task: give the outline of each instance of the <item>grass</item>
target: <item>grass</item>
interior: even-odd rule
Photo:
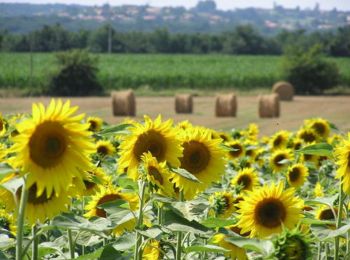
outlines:
[[[220,55],[172,55],[150,54],[146,55],[138,54],[115,54],[111,55],[99,54],[99,70],[98,78],[106,90],[125,88],[140,88],[141,93],[161,90],[170,93],[180,89],[212,90],[234,88],[239,91],[247,91],[259,88],[269,88],[276,81],[282,79],[279,70],[281,56],[242,56]],[[55,71],[56,67],[54,54],[34,53],[33,58],[32,77],[30,66],[30,53],[0,53],[0,89],[10,89],[29,95],[39,94],[43,92],[51,74]],[[350,58],[329,58],[337,63],[342,76],[342,85],[350,85]]]

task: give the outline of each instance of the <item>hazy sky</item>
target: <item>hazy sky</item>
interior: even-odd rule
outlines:
[[[0,3],[28,2],[31,3],[62,3],[69,4],[73,3],[85,5],[100,5],[107,2],[112,5],[133,4],[139,5],[148,4],[155,6],[180,6],[191,7],[195,6],[198,0],[101,0],[87,0],[83,1],[75,0],[0,0]],[[293,7],[299,6],[302,8],[313,8],[317,1],[320,5],[321,9],[329,10],[335,7],[339,10],[350,10],[350,0],[283,0],[276,0],[275,2],[282,5],[286,7]],[[241,0],[216,0],[217,5],[219,9],[229,9],[249,7],[253,6],[258,7],[271,8],[273,5],[273,0],[257,0],[253,1]]]

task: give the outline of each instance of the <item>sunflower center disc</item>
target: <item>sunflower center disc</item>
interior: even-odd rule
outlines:
[[[289,174],[289,178],[291,182],[294,182],[298,180],[300,175],[300,170],[297,168],[293,168],[291,172]]]
[[[274,141],[273,143],[274,147],[278,147],[282,142],[282,137],[280,136],[278,136]]]
[[[4,123],[2,119],[0,119],[0,131],[2,131],[4,127]]]
[[[148,169],[148,174],[154,177],[154,179],[158,181],[162,186],[163,183],[163,179],[160,173],[157,168],[156,168],[152,166],[151,165]]]
[[[67,147],[67,142],[65,136],[65,130],[60,124],[56,122],[47,121],[37,126],[37,127],[31,137],[29,143],[29,150],[30,156],[33,161],[40,166],[44,168],[49,168],[54,166],[59,163]]]
[[[200,172],[205,169],[208,165],[210,160],[210,154],[208,148],[203,144],[199,142],[195,141],[189,141],[191,142],[184,143],[183,148],[184,146],[183,156],[181,159],[181,168],[183,168],[190,172],[190,173],[195,174]]]
[[[159,133],[153,130],[151,130],[139,136],[135,144],[134,153],[135,157],[139,160],[141,160],[141,157],[144,153],[149,151],[159,162],[164,161],[165,157],[166,147],[166,141],[163,136]]]
[[[326,131],[325,126],[321,123],[314,123],[313,127],[318,134],[323,135]]]
[[[247,189],[250,186],[251,182],[251,178],[249,176],[245,175],[241,176],[237,182],[239,185],[243,186],[243,189]]]
[[[91,131],[95,131],[97,128],[97,123],[94,121],[89,121],[90,125],[88,130]]]
[[[98,145],[97,152],[98,153],[102,155],[107,155],[108,153],[108,148],[106,146],[100,145],[99,147]]]
[[[98,201],[97,206],[104,204],[104,203],[119,199],[121,199],[121,196],[118,194],[107,194]],[[96,208],[96,215],[100,217],[106,218],[107,215],[105,210],[101,208]]]
[[[258,223],[263,226],[269,228],[274,228],[280,226],[281,224],[284,220],[286,216],[286,210],[282,202],[274,198],[268,198],[258,203],[257,207],[256,205],[255,216],[256,218]]]
[[[230,146],[232,150],[229,151],[229,154],[233,157],[238,157],[242,152],[242,148],[239,144],[235,144]]]
[[[330,220],[335,219],[335,217],[331,209],[325,209],[320,213],[320,217],[319,215],[320,220]],[[336,209],[335,211],[337,212]]]
[[[304,132],[301,136],[302,139],[306,142],[312,142],[316,140],[316,139],[315,135],[311,132]]]
[[[285,155],[281,154],[280,154],[276,156],[274,160],[276,166],[280,166],[281,164],[280,162],[286,159],[287,159]]]

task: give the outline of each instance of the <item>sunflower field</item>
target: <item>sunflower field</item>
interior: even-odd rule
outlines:
[[[161,115],[153,119],[147,116],[140,122],[128,118],[120,125],[107,125],[102,119],[77,113],[78,107],[71,106],[70,102],[53,99],[47,107],[40,103],[32,105],[32,114],[5,115],[0,117],[1,152],[0,177],[0,259],[136,259],[240,259],[350,259],[350,212],[350,138],[329,122],[321,118],[307,119],[297,132],[280,131],[270,136],[259,137],[259,127],[252,123],[245,129],[233,129],[228,132],[220,132],[192,124],[186,120],[175,125],[172,120],[162,120]]]

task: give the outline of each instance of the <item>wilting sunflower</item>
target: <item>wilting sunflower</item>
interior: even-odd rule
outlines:
[[[238,140],[234,140],[232,141],[227,143],[227,145],[229,149],[228,154],[228,158],[233,159],[240,158],[238,157],[244,156],[245,152],[245,148],[242,141]]]
[[[319,183],[321,182],[317,182],[314,189],[314,193],[315,197],[323,197],[324,195],[323,189],[321,184]]]
[[[5,230],[15,237],[17,228],[15,224],[15,219],[14,219],[12,214],[9,214],[6,210],[2,209],[0,209],[0,228]],[[3,232],[0,229],[0,234]]]
[[[46,110],[42,103],[32,105],[32,118],[23,121],[17,125],[19,135],[13,138],[14,144],[10,151],[16,153],[16,156],[12,158],[12,165],[17,168],[21,169],[23,173],[28,173],[27,182],[28,186],[33,186],[36,182],[36,190],[39,197],[45,189],[48,197],[52,196],[53,189],[59,195],[61,191],[67,190],[72,182],[73,178],[82,178],[82,171],[90,169],[91,165],[89,160],[89,156],[94,150],[94,146],[90,138],[90,133],[88,130],[88,124],[80,123],[84,116],[83,114],[72,116],[79,107],[70,107],[69,101],[63,104],[61,100],[57,102],[53,99]]]
[[[212,209],[216,216],[226,218],[230,217],[232,214],[236,209],[234,206],[234,198],[232,192],[229,192],[226,191],[222,192],[216,192],[209,197],[209,202]]]
[[[115,200],[122,200],[126,201],[129,205],[130,210],[135,211],[138,207],[138,199],[137,195],[130,193],[123,193],[119,190],[111,186],[106,187],[101,187],[99,192],[93,196],[91,200],[85,208],[87,212],[84,216],[89,218],[94,216],[98,216],[103,218],[107,218],[107,212],[103,209],[99,207],[101,205],[105,203],[114,201]],[[114,233],[118,235],[122,234],[126,230],[132,230],[135,226],[136,222],[136,218],[131,218],[114,229]]]
[[[328,121],[321,118],[315,118],[317,119],[313,119],[305,120],[305,124],[307,128],[313,129],[318,136],[322,138],[326,138],[329,136],[330,130],[330,125]]]
[[[182,190],[186,199],[191,199],[199,192],[204,190],[213,182],[219,179],[224,172],[225,167],[224,150],[220,147],[221,139],[212,139],[210,130],[200,127],[196,127],[184,133],[181,137],[183,141],[183,157],[180,159],[181,163],[180,167],[186,170],[197,178],[201,183],[191,181],[186,178],[174,173],[173,176],[172,181],[179,190]]]
[[[158,260],[162,259],[162,256],[160,246],[160,242],[156,240],[152,239],[146,245],[143,251],[142,256],[142,260]]]
[[[68,211],[68,206],[70,205],[71,201],[70,195],[70,191],[61,190],[58,196],[54,189],[48,197],[46,192],[42,192],[38,197],[37,187],[35,183],[29,187],[28,200],[26,206],[25,212],[25,216],[30,224],[34,224],[38,221],[42,223],[47,219],[51,219],[56,216],[63,212]],[[16,192],[17,200],[19,200],[22,192],[21,186]]]
[[[270,141],[270,145],[273,151],[274,150],[279,149],[283,149],[287,146],[290,134],[288,131],[285,131],[283,130],[278,132],[272,136]]]
[[[236,186],[241,186],[241,190],[253,190],[253,188],[259,185],[259,181],[258,177],[254,168],[243,168],[242,170],[238,171],[237,175],[231,180],[231,186],[235,187]]]
[[[212,241],[213,243],[218,245],[223,248],[229,250],[229,252],[225,253],[226,256],[233,260],[244,260],[248,259],[245,249],[239,247],[232,243],[228,241],[226,241],[227,235],[220,233],[217,234],[216,233],[212,239]]]
[[[111,142],[110,141],[102,140],[101,140],[96,143],[96,153],[100,155],[100,156],[104,156],[111,155],[115,152],[115,148]]]
[[[334,153],[336,158],[336,163],[338,166],[336,177],[336,178],[341,179],[343,187],[344,192],[345,192],[350,195],[350,134],[349,132],[348,137],[349,138],[343,140],[341,144],[337,146]]]
[[[138,169],[141,161],[141,157],[144,153],[149,152],[156,158],[158,162],[163,162],[165,161],[174,167],[178,167],[180,164],[179,158],[182,154],[181,142],[177,136],[177,131],[172,126],[172,121],[168,120],[164,122],[161,122],[161,116],[158,116],[153,122],[149,117],[145,116],[145,124],[136,123],[130,128],[131,134],[123,140],[120,146],[120,158],[118,162],[118,172],[122,174],[127,168],[127,173],[129,177],[135,180],[139,178]]]
[[[97,132],[101,130],[103,122],[103,120],[101,118],[97,117],[89,117],[88,116],[87,121],[89,125],[89,126],[88,130],[93,132]]]
[[[286,172],[287,178],[287,180],[290,185],[294,187],[299,187],[303,185],[308,175],[308,168],[302,164],[300,163],[299,163],[289,167],[287,173]]]
[[[283,183],[280,182],[278,185],[272,184],[269,186],[265,185],[252,191],[247,191],[247,193],[243,200],[238,203],[239,211],[240,215],[238,216],[239,220],[237,226],[242,229],[241,232],[244,233],[250,231],[250,237],[256,237],[263,238],[275,233],[280,233],[284,227],[290,229],[294,228],[302,217],[302,213],[303,201],[294,195],[294,189],[291,188],[284,190]]]
[[[311,143],[315,141],[317,141],[318,137],[316,133],[313,129],[305,128],[301,128],[297,133],[297,138],[301,139],[306,143]]]
[[[156,158],[152,156],[152,155],[149,151],[142,156],[142,160],[144,164],[144,168],[148,181],[152,183],[156,188],[158,192],[169,196],[173,196],[175,193],[173,188],[174,184],[169,180],[172,176],[166,164],[166,162],[159,163]]]
[[[277,150],[274,152],[272,154],[270,158],[270,166],[273,170],[275,172],[279,172],[286,168],[291,162],[294,158],[293,154],[292,154],[291,150],[287,149],[280,149],[282,150]]]
[[[309,238],[307,235],[296,229],[292,230],[293,231],[286,230],[278,236],[273,240],[274,247],[275,249],[273,255],[275,260],[276,259],[301,260],[310,259],[311,253],[311,249],[309,245],[310,243]]]

